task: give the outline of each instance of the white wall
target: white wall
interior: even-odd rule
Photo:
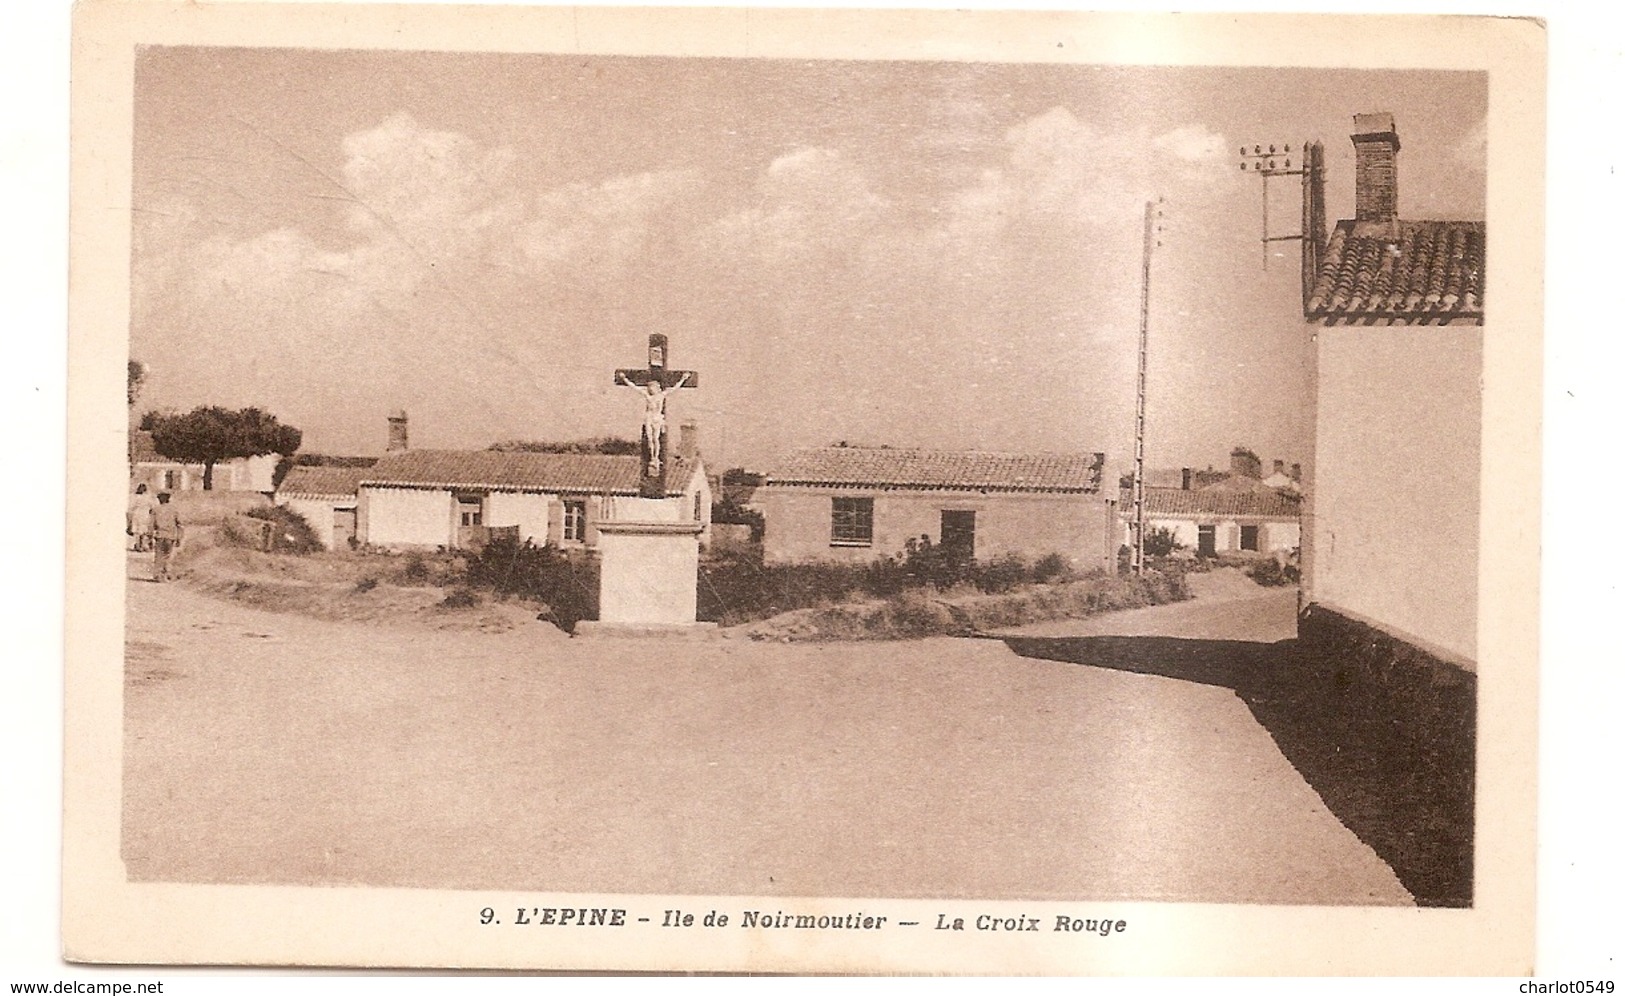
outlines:
[[[1197,551],[1199,542],[1199,524],[1212,524],[1216,526],[1216,551],[1221,552],[1235,552],[1240,550],[1240,529],[1242,525],[1258,525],[1260,529],[1259,553],[1289,552],[1300,545],[1300,526],[1298,522],[1242,518],[1194,517],[1190,518],[1147,518],[1146,531],[1165,528],[1173,531],[1178,542],[1190,550]],[[1125,516],[1120,536],[1122,544],[1126,545],[1132,541],[1131,524]]]
[[[1481,400],[1482,328],[1464,326],[1317,327],[1319,383],[1311,488],[1313,505],[1310,598],[1331,607],[1355,613],[1408,638],[1471,660],[1476,656]]]
[[[550,497],[546,494],[510,492],[492,492],[486,497],[484,511],[484,524],[491,527],[518,526],[521,541],[528,539],[539,545],[546,544],[549,535]]]
[[[338,503],[332,499],[288,498],[277,496],[276,504],[284,506],[304,518],[324,547],[329,550],[334,549],[334,535],[333,531],[335,512]],[[349,507],[353,507],[353,502],[347,500],[343,503]]]
[[[377,546],[451,546],[453,542],[454,512],[452,492],[439,490],[366,486],[361,489],[361,504],[364,510],[363,542]]]

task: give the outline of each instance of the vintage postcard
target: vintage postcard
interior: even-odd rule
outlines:
[[[1536,21],[1464,18],[123,3],[90,0],[75,22],[64,948],[72,961],[670,971],[1162,974],[1521,974],[1532,970],[1545,35]]]

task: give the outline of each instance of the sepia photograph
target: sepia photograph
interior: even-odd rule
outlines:
[[[437,42],[448,12],[378,12],[339,24],[309,12],[156,22],[106,2],[82,10],[76,59],[117,51],[120,126],[75,149],[77,193],[124,204],[74,231],[82,306],[70,340],[70,474],[86,483],[70,513],[70,613],[102,624],[70,638],[65,936],[75,960],[732,969],[1271,972],[1197,922],[1298,924],[1303,931],[1458,931],[1429,952],[1388,951],[1402,970],[1517,972],[1532,950],[1532,765],[1483,748],[1533,740],[1535,550],[1515,533],[1537,507],[1539,386],[1515,374],[1540,348],[1538,196],[1507,190],[1540,175],[1540,108],[1504,96],[1541,88],[1541,35],[1485,20],[1268,18],[1212,24],[1062,15],[667,12],[475,11],[458,43]],[[245,921],[206,941],[162,912],[237,896],[305,917],[356,904],[428,903],[422,937],[257,937]],[[109,888],[151,917],[143,929],[74,900]],[[1346,940],[1333,971],[1381,971],[1369,949]],[[1269,59],[1235,57],[1249,36]]]

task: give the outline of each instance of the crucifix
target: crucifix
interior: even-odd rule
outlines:
[[[640,494],[645,497],[664,497],[666,470],[670,462],[667,458],[666,431],[666,396],[680,388],[698,388],[698,374],[692,371],[671,370],[668,365],[668,340],[664,334],[655,333],[649,336],[647,369],[617,369],[614,376],[614,384],[638,390],[644,403],[644,416],[642,438],[642,472],[640,476]]]

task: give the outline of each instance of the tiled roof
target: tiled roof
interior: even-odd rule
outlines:
[[[383,455],[376,465],[363,471],[358,484],[367,485],[469,488],[503,490],[637,495],[640,486],[639,456],[624,456],[487,451],[410,450]],[[679,494],[693,472],[687,461],[675,459],[668,478],[668,493]]]
[[[358,491],[358,485],[362,478],[371,472],[372,468],[337,467],[329,466],[294,466],[276,489],[281,495],[344,496],[354,497]]]
[[[130,456],[132,464],[165,462],[165,458],[160,457],[157,453],[154,446],[151,432],[146,430],[130,430]]]
[[[834,447],[803,450],[791,455],[767,476],[766,487],[792,485],[862,487],[889,489],[1096,493],[1101,489],[1104,455],[1100,453],[1054,454],[1021,454],[856,447]]]
[[[1442,322],[1456,319],[1483,320],[1483,274],[1485,262],[1485,223],[1462,221],[1398,221],[1393,228],[1383,223],[1344,221],[1337,224],[1322,253],[1320,268],[1308,297],[1305,316],[1314,321],[1394,320],[1412,322]]]
[[[1145,489],[1146,516],[1151,517],[1218,516],[1295,517],[1299,516],[1299,502],[1291,497],[1274,490],[1238,490],[1220,489],[1186,490],[1175,488],[1149,488]],[[1124,488],[1120,496],[1120,508],[1132,511],[1132,491]]]

